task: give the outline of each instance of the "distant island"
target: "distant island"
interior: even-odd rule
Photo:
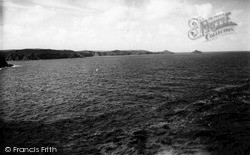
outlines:
[[[173,54],[175,53],[167,50],[165,50],[161,52],[158,52],[158,54]]]
[[[198,51],[200,50],[196,50],[191,53],[196,54],[202,54],[204,52]]]
[[[166,50],[159,52],[153,52],[145,50],[114,50],[112,51],[101,51],[95,52],[95,55],[98,56],[109,56],[124,55],[139,55],[154,54],[173,54],[175,53]]]
[[[95,52],[95,55],[98,56],[110,56],[125,55],[139,55],[148,54],[152,54],[154,53],[149,51],[143,50],[114,50],[112,51],[99,51]]]
[[[80,58],[96,56],[110,56],[129,55],[137,55],[156,54],[174,54],[173,52],[166,50],[159,52],[153,52],[145,50],[123,50],[103,51],[98,51],[84,50],[80,51],[66,50],[43,49],[20,49],[18,50],[1,50],[0,52],[3,57],[8,61],[25,60],[31,60],[50,59],[56,59],[75,58]]]

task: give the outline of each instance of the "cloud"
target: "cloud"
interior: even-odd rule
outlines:
[[[211,4],[210,3],[206,3],[206,4],[199,5],[195,5],[196,9],[197,15],[203,18],[208,18],[209,16],[212,12],[212,8],[213,8]]]
[[[157,0],[151,0],[149,4],[148,4],[146,8],[147,16],[150,19],[162,18],[167,17],[173,15],[173,14],[177,12],[175,11],[182,7],[182,3],[179,1],[173,1]]]
[[[179,30],[174,26],[169,24],[163,24],[165,25],[160,25],[159,28],[159,34],[162,35],[180,35],[181,34]]]
[[[186,34],[189,30],[188,23],[189,19],[196,16],[201,16],[205,18],[209,17],[213,12],[214,6],[209,3],[197,4],[182,0],[177,0],[173,1],[169,0],[73,0],[11,0],[4,0],[4,12],[3,33],[4,39],[3,43],[6,48],[15,48],[15,45],[24,47],[39,46],[46,48],[67,48],[80,50],[83,49],[97,49],[142,48],[140,49],[148,48],[157,50],[162,49],[173,48],[181,43],[186,47],[194,45],[192,41],[190,43]],[[242,12],[236,11],[237,17],[239,20],[239,16]],[[248,25],[242,21],[238,20],[244,25]],[[171,45],[165,43],[171,41]],[[222,10],[225,8],[216,10]],[[242,9],[233,9],[240,10]]]
[[[5,22],[9,24],[10,23],[23,24],[30,24],[36,22],[43,21],[41,20],[49,18],[55,14],[55,11],[52,9],[48,9],[40,5],[35,5],[31,7],[24,6],[16,4],[10,1],[7,2],[3,4],[6,9],[3,11],[5,11],[4,16],[5,16],[4,21]]]

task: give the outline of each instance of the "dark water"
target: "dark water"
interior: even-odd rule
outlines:
[[[187,54],[103,57],[95,57],[79,59],[46,60],[32,61],[19,61],[13,62],[17,67],[0,70],[1,92],[1,105],[0,109],[1,123],[1,136],[4,141],[1,150],[3,154],[5,146],[26,148],[48,146],[57,148],[58,154],[164,154],[168,155],[175,154],[248,154],[250,150],[249,144],[250,138],[249,87],[250,53],[237,52],[235,53],[208,53],[199,55]]]

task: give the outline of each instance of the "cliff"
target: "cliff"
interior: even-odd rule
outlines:
[[[8,64],[6,60],[5,61],[5,57],[1,54],[0,55],[0,68],[5,67],[9,67],[14,66],[12,64]]]
[[[7,61],[14,60],[31,60],[48,59],[54,59],[71,58],[81,58],[87,56],[83,53],[85,52],[80,53],[70,50],[61,50],[43,49],[22,49],[20,50],[8,50],[2,51],[2,53],[6,59]]]
[[[95,55],[95,52],[94,51],[84,50],[82,51],[78,51],[76,52],[85,57],[91,57]]]

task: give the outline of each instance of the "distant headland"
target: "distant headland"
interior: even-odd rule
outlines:
[[[166,50],[158,52],[153,52],[145,50],[122,50],[102,51],[97,51],[85,50],[81,51],[65,50],[44,49],[19,49],[17,50],[0,50],[1,55],[3,55],[7,61],[26,60],[31,60],[50,59],[56,59],[75,58],[80,58],[96,56],[109,56],[128,55],[137,55],[156,54],[174,54],[173,52]]]

